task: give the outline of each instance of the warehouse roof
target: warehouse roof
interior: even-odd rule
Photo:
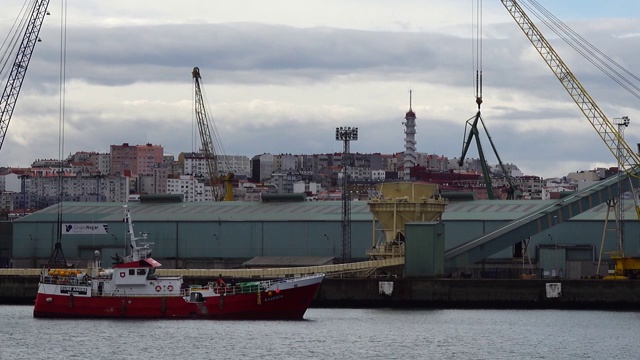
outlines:
[[[179,221],[183,222],[216,221],[337,221],[341,220],[342,203],[338,201],[272,202],[267,203],[235,201],[237,202],[195,202],[173,203],[108,203],[68,202],[62,203],[62,221],[92,222],[97,221],[121,221],[123,217],[123,205],[129,206],[133,215],[134,221]],[[507,221],[514,220],[543,209],[553,204],[556,200],[476,200],[448,204],[441,218],[446,221],[484,220]],[[58,204],[16,220],[18,222],[58,222]],[[352,201],[351,206],[351,221],[372,221],[373,216],[366,201]],[[607,206],[602,204],[574,217],[575,220],[604,220],[606,216]],[[624,214],[626,218],[636,217],[631,203],[625,208],[629,214]]]
[[[195,202],[173,203],[107,203],[65,202],[61,204],[63,221],[120,221],[123,217],[123,205],[130,207],[134,221],[195,221],[333,221],[341,219],[342,203],[337,201],[275,202],[269,203],[232,201],[233,202]],[[20,219],[16,222],[57,222],[59,205],[54,205]],[[366,202],[354,201],[351,205],[351,219],[356,221],[369,220],[373,218]]]
[[[546,208],[558,200],[477,200],[475,201],[467,201],[448,204],[442,218],[444,220],[514,220],[522,217],[526,215]]]

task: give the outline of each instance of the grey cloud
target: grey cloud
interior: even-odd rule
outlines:
[[[381,76],[387,72],[407,72],[420,73],[440,68],[441,60],[446,60],[448,66],[468,64],[468,59],[459,53],[463,40],[439,35],[412,33],[407,34],[321,28],[302,29],[284,26],[236,23],[232,24],[143,26],[137,27],[70,29],[68,37],[67,74],[90,82],[111,85],[120,85],[134,82],[183,81],[183,75],[171,70],[180,67],[189,69],[195,65],[215,71],[221,81],[235,81],[237,73],[290,72],[290,76],[312,80],[356,72],[379,72]],[[37,49],[40,58],[36,59],[41,77],[52,82],[58,81],[53,67],[59,59],[57,44],[50,42]],[[262,77],[254,74],[253,82],[262,82]]]
[[[220,83],[270,83],[293,84],[297,82],[322,81],[344,74],[361,74],[373,79],[405,78],[410,75],[414,80],[458,86],[472,86],[471,40],[432,33],[414,33],[380,32],[322,28],[301,29],[287,26],[246,23],[226,24],[165,25],[109,28],[70,28],[68,36],[67,79],[79,78],[91,83],[113,86],[142,82],[184,82],[192,66],[200,66]],[[483,41],[483,81],[487,98],[491,96],[491,88],[521,88],[543,97],[554,97],[563,90],[538,55],[529,62],[523,62],[523,55],[532,53],[532,47],[517,27],[500,24],[491,29],[492,33],[503,34],[503,38],[490,38]],[[35,79],[47,83],[58,84],[59,45],[52,41],[47,41],[37,49],[29,75],[29,82]],[[616,99],[608,97],[611,81],[598,72],[574,71],[590,92],[607,101]],[[601,34],[593,43],[603,43],[610,54],[621,49],[625,58],[633,58],[640,38],[603,38]],[[574,63],[584,67],[562,42],[555,45],[568,64]]]
[[[412,81],[453,86],[472,91],[471,39],[429,33],[407,33],[362,31],[326,28],[301,28],[247,23],[227,24],[171,25],[106,28],[70,28],[68,36],[67,81],[81,79],[93,84],[116,86],[140,82],[184,84],[189,81],[192,66],[200,66],[208,83],[226,84],[294,84],[326,81],[344,75],[356,74],[363,79],[387,81]],[[595,133],[570,129],[553,130],[537,127],[535,135],[522,132],[519,126],[547,119],[580,119],[580,126],[590,127],[577,108],[555,109],[541,103],[535,104],[536,111],[526,111],[516,107],[496,107],[494,113],[486,112],[485,119],[503,161],[517,164],[523,168],[539,166],[540,159],[579,159],[588,162],[612,162],[612,158]],[[486,104],[491,104],[499,92],[510,94],[517,89],[534,99],[573,102],[550,71],[515,25],[500,24],[491,29],[492,37],[485,40],[483,47],[484,95]],[[123,114],[127,119],[116,127],[99,113],[76,113],[69,109],[68,150],[108,151],[108,145],[125,142],[162,144],[168,152],[190,151],[191,147],[190,131],[181,124],[141,114]],[[320,114],[305,114],[310,118],[303,124],[293,119],[280,119],[287,127],[263,126],[256,128],[250,121],[240,130],[230,133],[224,145],[228,153],[251,156],[262,152],[283,153],[307,153],[341,151],[341,144],[333,139],[333,129]],[[458,120],[432,118],[418,112],[418,151],[456,157],[461,151],[465,117]],[[52,95],[58,91],[59,51],[52,28],[46,28],[36,50],[22,92]],[[394,115],[374,113],[361,128],[361,138],[351,146],[353,151],[390,153],[403,151],[402,112]],[[601,74],[576,66],[574,72],[606,113],[616,116],[622,106],[637,108],[637,102],[612,86],[609,80]],[[604,43],[607,52],[618,54],[622,58],[634,60],[639,38],[596,37],[592,43]],[[34,102],[24,105],[20,99],[16,114],[23,119],[37,118],[48,110]],[[38,141],[38,148],[57,148],[57,137],[35,127],[29,136]],[[4,159],[16,158],[32,151],[9,138],[1,152]],[[573,70],[577,59],[560,44],[561,55]],[[396,120],[395,132],[390,134],[388,125],[381,130],[376,124],[386,124]],[[298,134],[283,141],[283,133]],[[37,154],[53,158],[57,154]]]

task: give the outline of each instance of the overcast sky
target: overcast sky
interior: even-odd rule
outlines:
[[[424,153],[460,157],[466,121],[476,113],[472,40],[472,1],[468,0],[288,0],[180,1],[152,0],[68,1],[64,154],[80,151],[108,152],[110,144],[157,144],[173,155],[196,148],[193,135],[194,111],[192,68],[198,65],[210,113],[225,154],[250,156],[263,153],[311,154],[342,151],[342,144],[335,140],[335,126],[358,126],[360,138],[351,144],[352,153],[392,153],[404,151],[403,117],[409,106],[409,90],[413,89],[413,108],[417,116],[417,151]],[[503,162],[516,164],[525,174],[548,177],[617,164],[611,153],[498,0],[483,3],[483,95],[482,116]],[[61,0],[52,0],[24,84],[0,154],[0,166],[28,166],[36,158],[58,158]],[[639,74],[640,1],[539,0],[551,12],[634,74]],[[609,119],[627,115],[632,121],[624,136],[633,149],[640,140],[640,104],[630,95],[561,42],[551,42]],[[25,0],[3,0],[0,29],[6,35]],[[497,163],[485,136],[480,134],[489,163]],[[479,157],[474,144],[466,157]]]

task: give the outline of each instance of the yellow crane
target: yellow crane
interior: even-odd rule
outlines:
[[[579,108],[617,160],[620,167],[626,172],[629,177],[638,177],[640,162],[640,158],[631,148],[622,137],[615,124],[610,121],[587,92],[550,44],[523,9],[518,0],[500,0],[504,6],[530,41]],[[640,274],[640,258],[625,257],[622,239],[618,239],[618,251],[610,256],[615,262],[615,276],[619,278],[636,277]],[[640,208],[636,195],[633,193],[636,215],[640,221]]]
[[[233,187],[232,180],[234,175],[231,171],[225,175],[219,176],[219,170],[217,166],[217,158],[221,154],[215,154],[213,139],[211,135],[209,118],[206,109],[206,105],[204,101],[200,82],[201,78],[200,72],[198,67],[194,67],[192,73],[195,86],[195,115],[198,126],[204,158],[209,178],[209,184],[212,190],[212,196],[214,201],[233,201]],[[221,181],[224,185],[224,190],[219,187]]]

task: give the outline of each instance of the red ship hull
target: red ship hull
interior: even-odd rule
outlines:
[[[57,294],[38,293],[35,302],[33,317],[42,318],[127,318],[150,319],[212,319],[245,320],[301,320],[320,286],[319,282],[314,284],[277,291],[236,294],[208,297],[202,302],[190,302],[181,296],[94,296],[86,297]]]
[[[124,258],[116,256],[114,266],[105,270],[101,265],[100,251],[95,250],[93,266],[85,270],[61,268],[42,269],[33,314],[36,318],[116,318],[139,319],[267,319],[290,320],[302,319],[325,276],[321,273],[275,279],[264,279],[227,285],[220,272],[218,279],[203,286],[193,285],[187,287],[181,276],[158,276],[154,271],[162,265],[151,257],[150,243],[143,242],[138,246],[138,240],[146,241],[146,235],[136,238],[128,206],[125,206],[125,220],[128,224],[131,254]]]

